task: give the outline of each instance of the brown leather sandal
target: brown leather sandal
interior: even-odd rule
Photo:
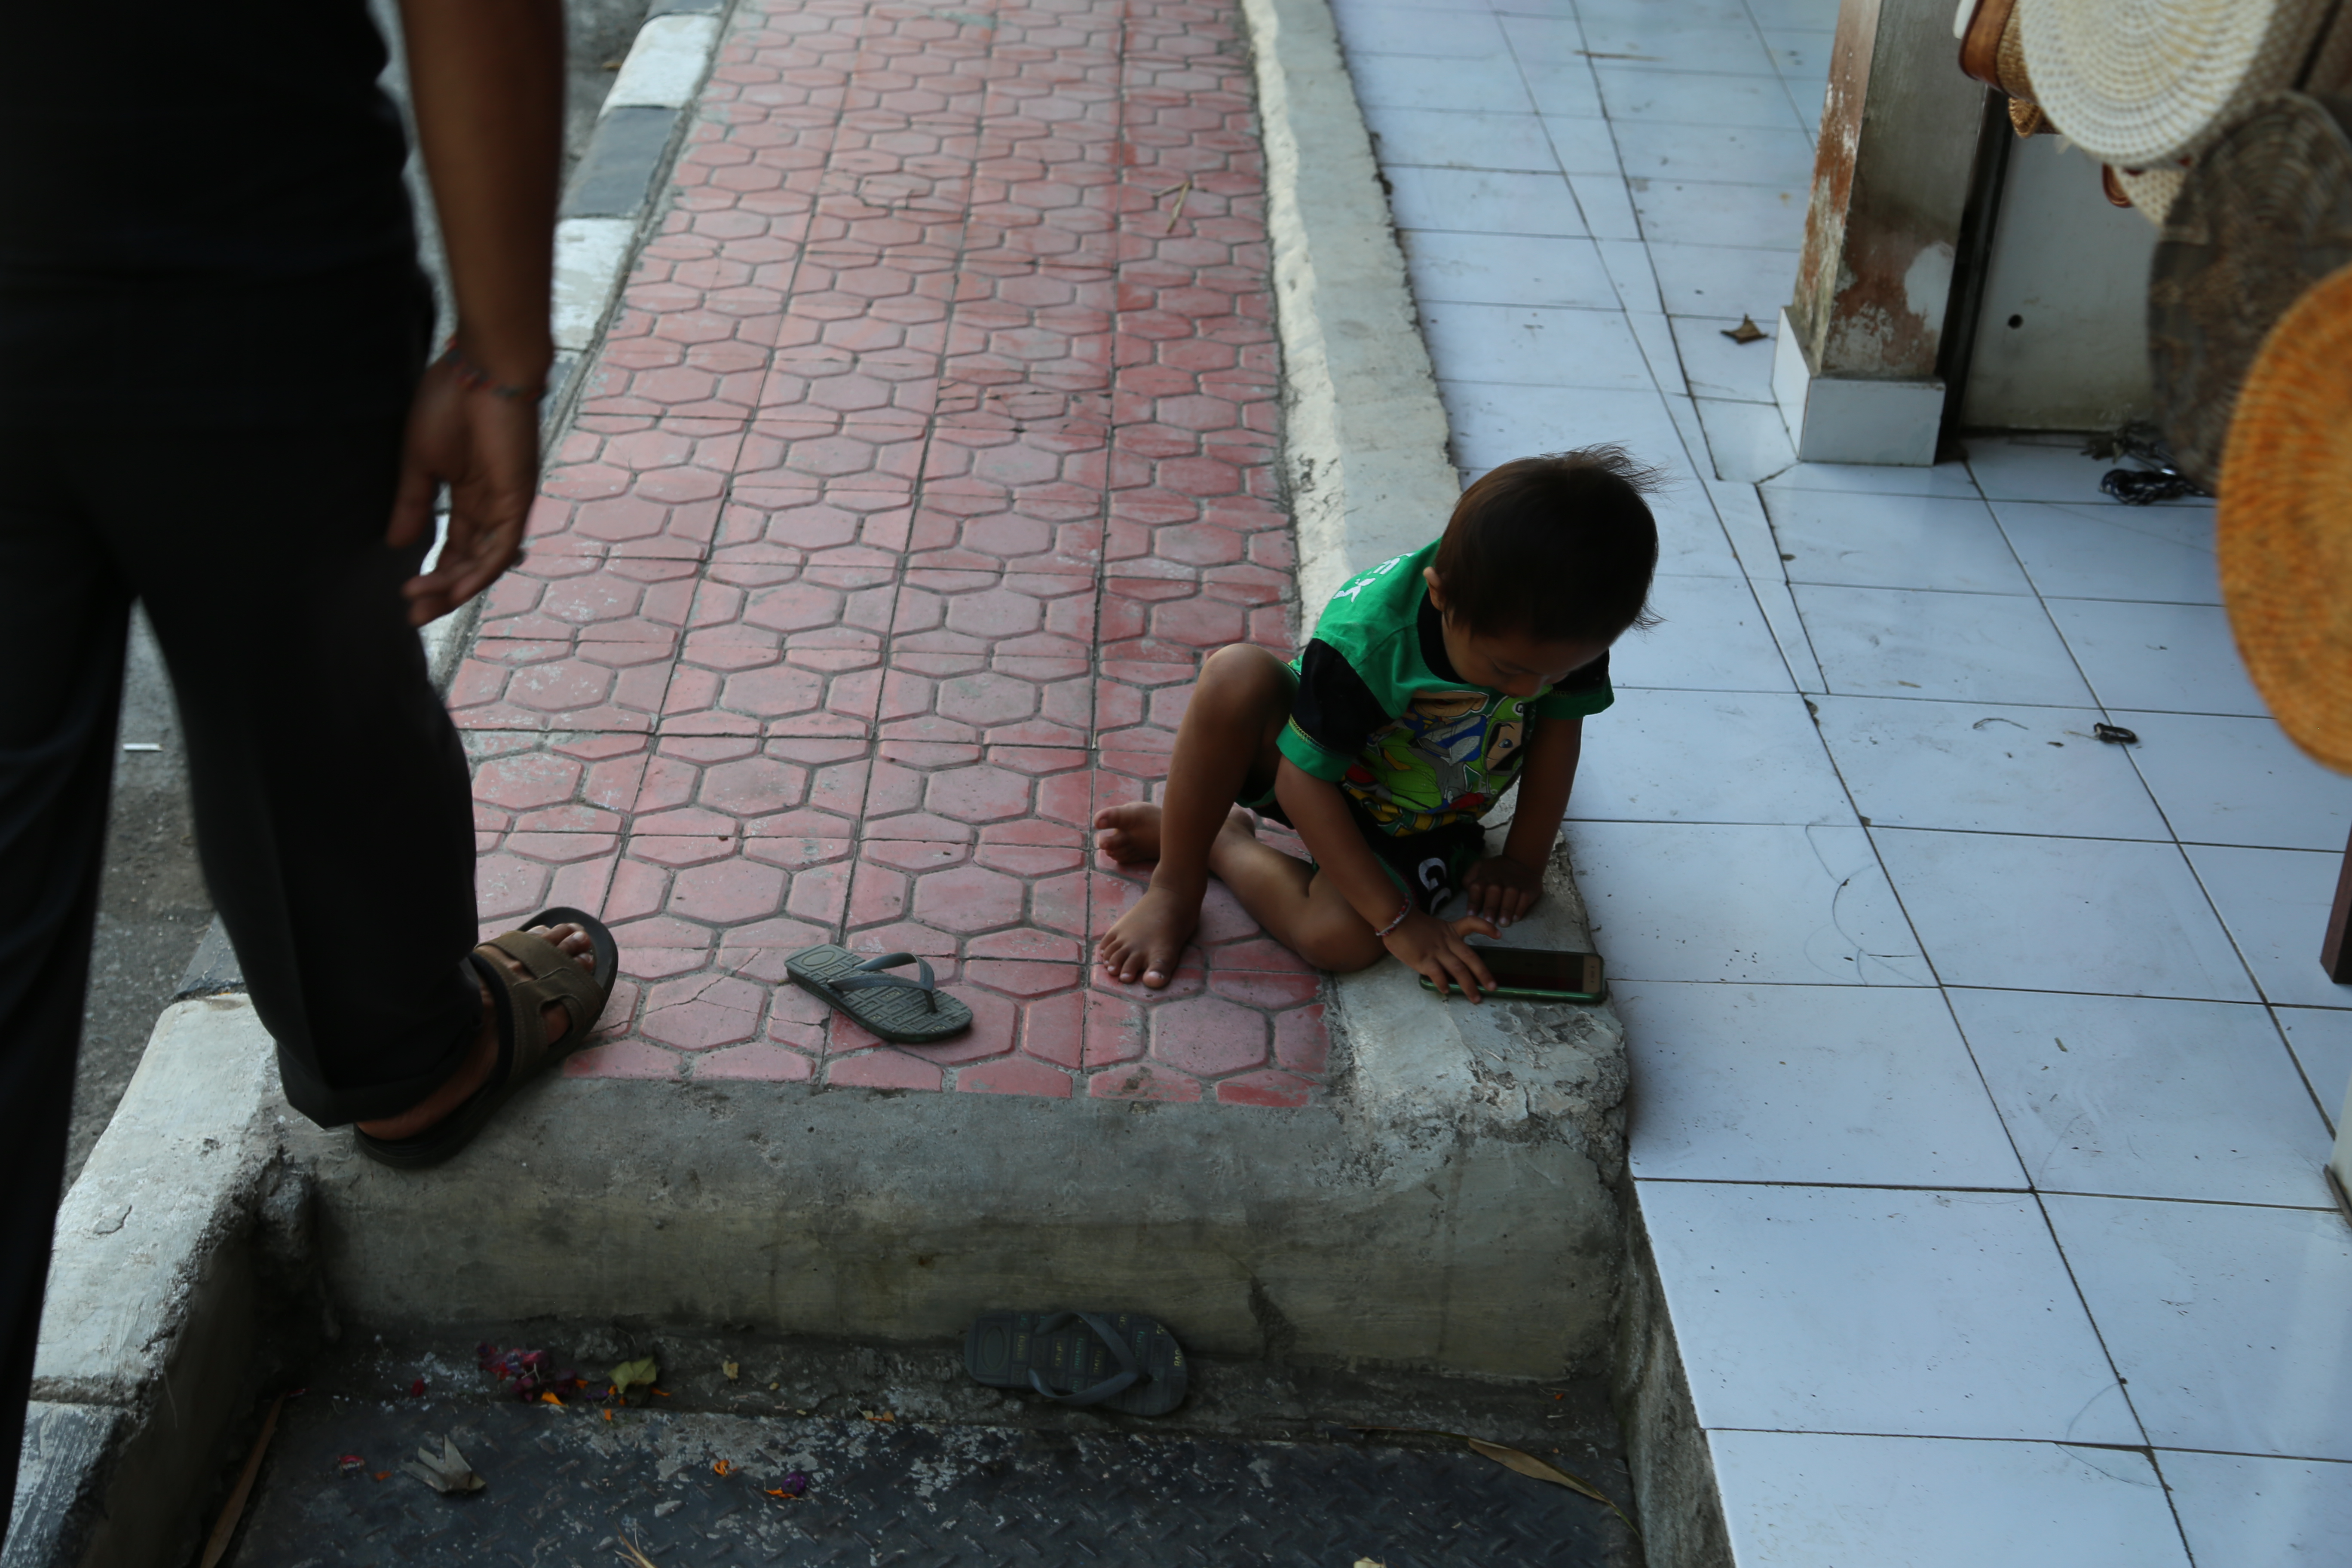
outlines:
[[[487,1083],[438,1122],[411,1139],[386,1140],[354,1131],[360,1152],[388,1167],[415,1170],[438,1164],[460,1152],[520,1087],[583,1046],[602,1015],[618,977],[618,947],[606,925],[581,910],[558,906],[541,911],[522,923],[524,928],[577,924],[590,936],[594,958],[593,975],[553,944],[522,928],[508,931],[478,947],[467,960],[488,986],[496,1012],[499,1055]],[[563,1005],[570,1020],[562,1036],[548,1041],[541,1009],[551,1003]],[[522,965],[529,976],[521,979],[485,953],[493,948]]]

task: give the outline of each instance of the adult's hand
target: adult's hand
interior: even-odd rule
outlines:
[[[517,558],[538,482],[539,410],[534,400],[497,396],[488,387],[465,387],[455,364],[445,360],[426,370],[409,415],[398,487],[385,542],[395,548],[410,545],[430,531],[435,500],[442,484],[449,487],[450,514],[447,535],[434,568],[404,584],[412,624],[421,626],[465,604],[488,585]]]
[[[537,480],[538,411],[533,398],[498,396],[493,387],[531,387],[544,380],[551,357],[549,300],[563,93],[562,0],[400,0],[417,134],[436,205],[457,306],[457,337],[478,385],[468,388],[453,363],[436,363],[421,383],[409,418],[401,480],[387,538],[395,546],[415,542],[428,526],[436,485],[448,484],[451,502],[450,531],[435,569],[404,585],[414,623],[421,625],[468,601],[516,558]]]

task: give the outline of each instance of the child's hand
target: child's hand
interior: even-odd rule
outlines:
[[[1463,878],[1469,910],[1506,927],[1524,916],[1542,896],[1541,871],[1507,855],[1479,861]]]
[[[1387,949],[1408,966],[1434,983],[1441,998],[1447,994],[1449,984],[1459,984],[1466,997],[1475,1004],[1481,1002],[1481,989],[1493,990],[1496,983],[1475,950],[1462,939],[1472,931],[1491,936],[1498,933],[1490,922],[1474,914],[1448,922],[1418,910],[1383,940]]]

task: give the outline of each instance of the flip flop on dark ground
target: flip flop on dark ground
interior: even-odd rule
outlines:
[[[930,963],[906,952],[885,953],[863,959],[835,944],[818,944],[790,954],[786,960],[788,977],[884,1040],[904,1045],[932,1044],[964,1032],[972,1023],[972,1013],[964,1003],[938,990]],[[879,972],[910,963],[918,965],[919,981]]]
[[[357,1146],[370,1158],[394,1168],[421,1169],[440,1163],[461,1151],[520,1087],[583,1045],[605,1007],[618,976],[618,946],[606,925],[583,910],[562,906],[549,908],[477,948],[467,960],[488,985],[495,1009],[499,1054],[487,1084],[440,1121],[412,1138],[390,1141],[355,1132]],[[593,974],[570,955],[526,928],[551,928],[569,923],[580,926],[591,940],[594,961]],[[551,1003],[562,1005],[570,1018],[564,1033],[551,1043],[547,1037],[542,1008]],[[486,953],[493,948],[521,964],[528,974],[520,977]]]
[[[967,1331],[965,1366],[974,1379],[991,1386],[1030,1390],[1063,1405],[1095,1405],[1144,1417],[1173,1411],[1185,1396],[1189,1374],[1183,1352],[1169,1330],[1158,1321],[1139,1313],[999,1311],[982,1314]]]

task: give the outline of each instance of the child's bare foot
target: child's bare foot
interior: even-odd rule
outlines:
[[[1147,889],[1139,901],[1116,921],[1098,944],[1099,962],[1108,976],[1125,984],[1141,981],[1148,988],[1161,989],[1171,984],[1182,951],[1199,922],[1200,898],[1186,898],[1173,889],[1154,886]]]
[[[1135,803],[1107,807],[1097,813],[1093,826],[1099,830],[1097,847],[1113,860],[1123,865],[1156,861],[1160,855],[1160,806],[1148,803]]]
[[[1165,988],[1172,979],[1184,946],[1199,924],[1201,895],[1187,895],[1154,882],[1132,908],[1118,920],[1098,943],[1099,960],[1107,974],[1125,984],[1140,980],[1148,988]],[[1106,828],[1101,847],[1116,859],[1129,859],[1120,852],[1148,842],[1150,855],[1133,854],[1133,859],[1156,858],[1159,808],[1146,805],[1108,808],[1097,816],[1097,826]],[[1219,833],[1255,839],[1254,823],[1248,811],[1234,806]]]

